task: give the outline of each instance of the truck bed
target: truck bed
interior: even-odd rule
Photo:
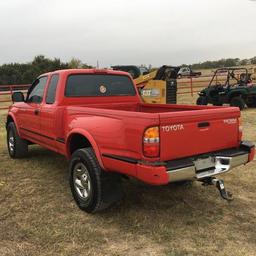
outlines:
[[[89,106],[84,106],[86,107],[90,107],[103,109],[107,109],[123,111],[137,112],[146,113],[158,113],[173,112],[188,111],[199,110],[214,109],[218,109],[221,107],[211,106],[206,106],[186,105],[167,104],[165,105],[161,104],[157,104],[129,103],[114,103],[110,104],[92,104]]]
[[[239,144],[239,128],[238,119],[240,116],[239,108],[206,106],[178,105],[164,105],[135,103],[119,103],[117,104],[92,104],[88,107],[84,107],[78,106],[68,107],[70,114],[77,113],[95,116],[95,114],[104,118],[106,125],[111,118],[111,122],[117,122],[116,126],[121,124],[116,121],[112,121],[117,119],[122,121],[120,129],[124,129],[127,133],[139,134],[137,136],[138,143],[141,143],[143,133],[146,127],[155,126],[159,126],[160,132],[160,160],[165,161],[194,155],[195,153],[201,154],[224,149],[237,147]],[[130,156],[135,157],[135,155],[131,155],[127,152],[126,156]],[[129,145],[130,151],[133,150],[132,145]],[[119,137],[120,141],[124,139]],[[113,134],[112,140],[115,139]],[[122,142],[120,145],[126,144]]]

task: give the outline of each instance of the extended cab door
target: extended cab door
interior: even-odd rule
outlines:
[[[31,141],[39,142],[43,139],[40,133],[40,107],[42,102],[45,89],[47,82],[48,77],[47,76],[43,76],[39,78],[35,80],[35,81],[31,86],[28,92],[26,100],[19,109],[17,117],[18,119],[17,121],[19,125],[21,134]]]
[[[56,93],[58,85],[59,78],[59,74],[53,74],[50,78],[49,85],[48,83],[48,87],[46,90],[45,100],[43,102],[41,106],[40,113],[40,118],[41,134],[45,137],[44,144],[47,147],[51,149],[56,151],[56,144],[59,140],[62,142],[60,138],[58,139],[59,132],[61,131],[62,126],[59,122],[62,120],[61,117],[62,112],[61,110],[57,108],[56,99]]]

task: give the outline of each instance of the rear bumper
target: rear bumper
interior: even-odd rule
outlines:
[[[165,162],[163,166],[151,166],[143,164],[137,164],[137,178],[151,184],[159,185],[168,183],[173,182],[187,180],[201,180],[209,177],[218,175],[229,171],[233,168],[238,166],[243,165],[253,160],[255,153],[255,146],[251,143],[245,141],[241,143],[240,148],[224,150],[186,158],[175,160]]]
[[[209,156],[205,158],[198,158],[191,162],[189,166],[185,166],[180,168],[174,169],[171,167],[167,171],[169,179],[169,182],[172,182],[184,180],[195,180],[193,179],[200,180],[209,177],[218,175],[229,171],[233,168],[247,163],[249,158],[249,153],[241,152],[241,155],[231,155],[227,156],[226,154],[222,155],[223,154],[218,154],[214,156]]]

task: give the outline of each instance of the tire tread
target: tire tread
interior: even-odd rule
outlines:
[[[100,165],[94,152],[92,148],[84,148],[76,150],[73,154],[70,163],[69,167],[70,177],[70,185],[72,193],[77,204],[80,209],[85,211],[89,213],[93,213],[101,211],[107,208],[115,202],[121,199],[122,195],[121,190],[119,190],[120,179],[116,178],[116,176],[110,173],[107,173],[101,169]],[[79,158],[88,165],[91,178],[95,181],[96,185],[94,188],[94,193],[92,201],[88,205],[80,199],[77,195],[73,186],[73,170],[74,162]]]
[[[18,134],[16,126],[14,122],[10,122],[7,127],[7,144],[8,142],[9,132],[10,128],[12,130],[15,142],[15,148],[14,153],[12,156],[9,150],[9,155],[13,158],[23,158],[28,156],[28,142],[20,137]]]

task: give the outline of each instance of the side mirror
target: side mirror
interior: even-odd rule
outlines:
[[[17,102],[24,102],[24,96],[22,92],[14,92],[12,95],[12,100],[14,103]]]

